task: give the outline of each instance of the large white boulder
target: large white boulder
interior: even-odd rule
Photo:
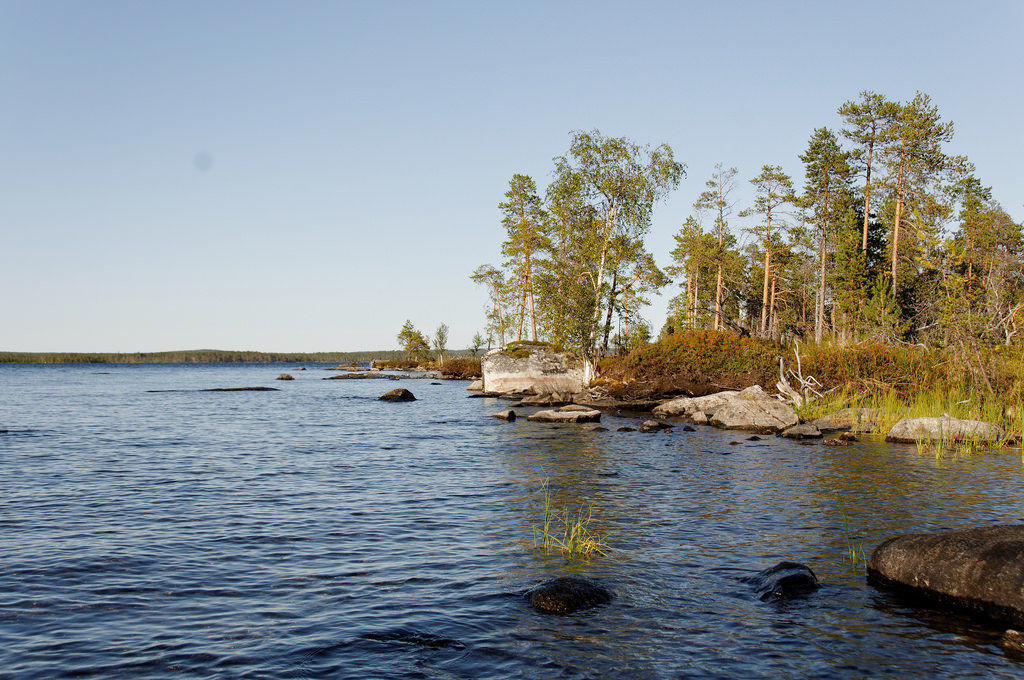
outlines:
[[[911,443],[919,441],[934,441],[939,440],[951,442],[970,441],[981,443],[997,443],[1006,437],[1005,432],[994,424],[978,421],[957,419],[947,415],[936,417],[906,418],[896,423],[886,437],[887,441],[901,443]]]

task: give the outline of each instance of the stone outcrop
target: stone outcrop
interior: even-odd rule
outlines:
[[[758,596],[762,601],[775,601],[788,599],[815,591],[819,588],[819,583],[813,571],[805,565],[793,562],[784,561],[751,577],[744,578],[743,581],[753,585]]]
[[[287,381],[294,380],[293,376],[287,373],[283,373],[276,378],[278,380],[282,380]]]
[[[1024,525],[1004,525],[931,533],[910,534],[888,539],[874,550],[868,563],[868,578],[873,585],[908,591],[939,605],[975,614],[981,617],[1016,626],[1024,625]]]
[[[544,614],[565,615],[610,602],[614,599],[614,594],[609,590],[589,580],[572,577],[562,577],[541,584],[526,593],[526,598],[534,609]]]
[[[466,388],[468,391],[472,391],[477,392],[483,391],[483,380],[475,380]]]
[[[390,402],[408,402],[416,400],[415,396],[409,390],[402,388],[397,388],[386,393],[378,398],[378,400]]]
[[[771,397],[759,386],[754,385],[741,391],[715,410],[710,419],[711,424],[724,429],[731,429],[770,433],[786,429],[799,423],[799,419],[794,409],[789,405]]]
[[[527,421],[541,422],[564,423],[600,422],[601,412],[596,410],[584,411],[565,411],[545,410],[533,414],[527,417]]]
[[[691,417],[698,412],[705,412],[726,404],[740,392],[724,391],[718,393],[697,397],[685,397],[674,399],[658,406],[653,409],[653,415],[660,417],[681,416],[687,416]]]
[[[544,345],[521,344],[509,348],[492,350],[484,355],[481,364],[483,376],[483,390],[503,393],[528,391],[538,395],[557,393],[573,394],[582,391],[589,383],[589,372],[584,361],[572,358],[565,354],[551,351]]]
[[[491,417],[501,420],[512,422],[516,421],[517,415],[514,410],[509,409],[492,415]]]
[[[1005,432],[996,425],[980,421],[962,420],[944,415],[940,417],[906,418],[896,423],[886,437],[886,441],[900,443],[913,443],[919,441],[934,441],[939,440],[948,442],[973,441],[980,443],[995,443],[1005,439]]]
[[[881,413],[880,409],[868,408],[846,408],[811,421],[811,424],[818,428],[822,433],[829,433],[844,430],[851,430],[859,432],[866,432],[870,431],[879,418]]]

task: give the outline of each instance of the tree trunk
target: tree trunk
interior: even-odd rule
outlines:
[[[766,337],[767,332],[769,295],[770,259],[771,252],[768,244],[766,241],[766,247],[764,269],[764,275],[763,294],[761,314],[760,334],[762,338]]]
[[[538,340],[535,313],[535,306],[533,286],[532,275],[532,265],[529,251],[527,252],[526,259],[528,288],[530,301],[530,308],[532,331],[532,338],[535,343]]]
[[[693,307],[694,294],[693,285],[693,270],[688,268],[687,271],[687,292],[685,312],[685,320],[687,328],[692,328],[694,324],[691,314]]]
[[[897,295],[898,253],[898,248],[900,229],[900,225],[903,207],[903,159],[901,154],[900,167],[896,191],[896,199],[895,216],[893,230],[891,261],[891,272],[893,295]]]
[[[872,136],[868,146],[868,154],[866,168],[866,174],[863,227],[862,238],[862,251],[865,256],[865,266],[867,266],[867,258],[866,260],[868,236],[870,208],[871,180],[871,170],[875,131],[875,125],[873,122],[872,127]]]
[[[815,342],[820,343],[822,339],[825,319],[824,309],[825,293],[826,265],[826,249],[827,223],[823,221],[822,226],[820,248],[819,254],[820,258],[820,277],[815,316]]]
[[[722,289],[723,267],[720,261],[717,268],[716,290],[715,313],[714,330],[721,330],[723,326],[721,309],[722,307]]]
[[[602,354],[607,355],[608,351],[610,331],[612,326],[612,320],[615,303],[615,298],[617,294],[617,269],[613,274],[612,284],[608,300],[608,306],[604,328],[603,344],[602,349]]]
[[[775,309],[776,293],[776,284],[777,276],[773,276],[771,279],[771,287],[769,309],[769,314],[770,320],[769,325],[772,337],[778,340],[778,323]]]

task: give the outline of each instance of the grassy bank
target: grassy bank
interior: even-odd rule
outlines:
[[[472,357],[451,357],[446,359],[441,363],[432,360],[422,361],[402,359],[398,359],[376,362],[377,367],[386,370],[408,370],[421,369],[439,371],[444,377],[460,379],[473,379],[481,377],[481,359]]]
[[[809,419],[848,407],[879,408],[883,415],[877,429],[887,431],[899,418],[948,414],[956,417],[993,422],[1014,433],[1024,433],[1024,347],[1006,347],[972,352],[906,346],[821,344],[799,346],[800,367],[803,377],[816,379],[824,396],[803,408],[801,416]],[[766,341],[721,332],[702,330],[676,333],[621,357],[605,359],[600,366],[601,377],[618,396],[633,398],[679,394],[704,394],[725,389],[738,389],[757,384],[774,393],[780,376],[780,357],[786,371],[797,368],[795,349]]]

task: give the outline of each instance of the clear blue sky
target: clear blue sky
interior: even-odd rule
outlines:
[[[1024,218],[1024,2],[659,2],[638,3],[358,2],[26,2],[0,2],[0,349],[47,351],[149,351],[206,347],[294,351],[391,348],[406,317],[427,331],[447,321],[453,346],[463,346],[483,324],[484,295],[466,277],[477,264],[497,261],[501,235],[497,206],[513,172],[526,172],[546,186],[554,157],[565,152],[571,129],[593,129],[642,142],[672,144],[689,175],[656,214],[649,247],[663,266],[676,232],[716,161],[738,167],[744,184],[765,163],[779,164],[799,178],[798,158],[813,127],[837,124],[836,107],[865,88],[903,99],[925,90],[958,128],[952,152],[967,154],[1015,220]],[[657,330],[663,320],[667,295],[647,313]]]

